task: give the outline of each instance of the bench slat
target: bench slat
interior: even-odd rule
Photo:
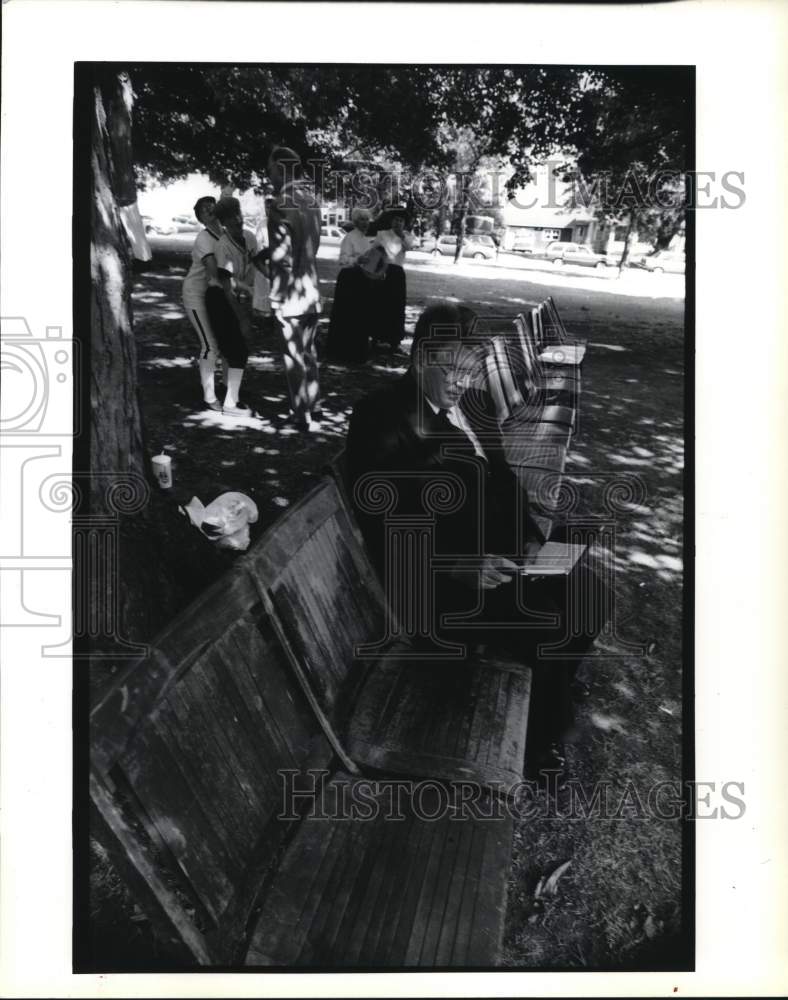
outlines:
[[[388,772],[424,777],[472,779],[489,785],[514,783],[522,778],[531,675],[525,670],[518,674],[489,667],[480,669],[476,665],[415,662],[391,656],[372,667],[354,710],[347,737],[347,749],[355,761]]]
[[[284,859],[258,920],[247,959],[247,965],[359,967],[364,968],[387,967],[495,966],[499,956],[505,912],[507,875],[511,849],[512,819],[504,814],[495,819],[466,816],[457,821],[448,810],[438,815],[441,802],[437,789],[423,786],[417,803],[412,796],[402,796],[403,820],[386,819],[384,811],[371,820],[308,819],[299,830]]]
[[[162,841],[169,847],[181,871],[215,923],[233,895],[233,881],[240,876],[240,866],[229,857],[220,833],[213,825],[202,804],[192,794],[178,764],[152,726],[148,726],[136,735],[134,752],[120,762],[120,766]]]

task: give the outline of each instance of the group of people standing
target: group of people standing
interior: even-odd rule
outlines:
[[[280,339],[294,427],[309,431],[322,417],[315,343],[321,302],[315,259],[320,242],[321,214],[312,186],[302,175],[300,158],[293,150],[278,146],[268,158],[268,175],[276,192],[267,210],[267,225],[257,238],[244,228],[240,202],[234,197],[200,197],[193,210],[203,228],[194,242],[191,266],[183,284],[183,302],[199,341],[199,367],[204,406],[230,416],[252,416],[252,410],[240,397],[246,367],[253,309],[271,311]],[[327,353],[332,360],[363,364],[376,342],[395,351],[404,336],[406,285],[403,261],[414,240],[406,230],[407,209],[387,208],[374,222],[369,209],[357,208],[352,215],[353,227],[340,246],[340,268],[329,326]],[[222,361],[226,396],[217,398],[215,380],[218,360]]]
[[[197,236],[192,251],[192,262],[183,284],[183,302],[200,344],[199,367],[204,405],[229,416],[251,416],[253,410],[239,398],[247,359],[253,307],[268,303],[281,341],[293,422],[298,430],[308,430],[320,417],[318,370],[314,344],[320,307],[319,283],[315,261],[320,239],[321,215],[311,186],[301,175],[300,157],[291,149],[278,146],[268,158],[268,175],[276,192],[268,213],[267,229],[259,247],[256,237],[244,229],[240,202],[234,198],[201,197],[195,205],[195,215],[204,228]],[[215,375],[218,360],[222,359],[226,392],[221,403],[216,394]]]
[[[404,335],[406,292],[405,273],[403,267],[406,251],[413,246],[413,238],[406,230],[407,213],[404,208],[388,208],[372,223],[370,210],[358,208],[351,213],[353,228],[345,237],[340,247],[340,270],[337,280],[329,329],[327,352],[333,360],[362,364],[367,358],[371,346],[384,343],[393,351],[398,347]]]

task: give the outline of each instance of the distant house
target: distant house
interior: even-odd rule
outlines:
[[[555,240],[593,245],[595,240],[597,223],[591,214],[584,209],[572,210],[521,207],[515,202],[510,202],[503,210],[504,231],[503,242],[503,249],[526,250],[537,252]]]
[[[350,210],[344,206],[340,205],[335,202],[329,202],[321,206],[321,221],[324,226],[331,225],[336,225],[347,220],[350,214]]]

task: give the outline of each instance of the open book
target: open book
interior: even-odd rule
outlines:
[[[526,554],[525,563],[521,570],[521,575],[530,576],[568,575],[586,550],[587,546],[582,544],[573,544],[549,541],[538,547],[535,547]]]

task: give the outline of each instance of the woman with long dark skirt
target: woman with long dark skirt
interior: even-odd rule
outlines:
[[[352,212],[353,228],[344,238],[340,247],[340,268],[335,289],[327,342],[327,354],[332,360],[363,364],[368,355],[370,330],[374,325],[374,315],[371,315],[369,286],[371,282],[358,265],[358,261],[368,252],[372,241],[365,235],[370,221],[370,211],[359,207]]]
[[[388,344],[392,351],[396,350],[404,336],[406,295],[406,280],[403,265],[406,251],[413,247],[413,236],[405,230],[407,210],[403,208],[392,208],[384,211],[377,221],[377,232],[373,246],[382,248],[386,253],[388,264],[384,280],[380,284],[376,299],[377,307],[374,311],[375,325],[372,335],[373,339]]]

